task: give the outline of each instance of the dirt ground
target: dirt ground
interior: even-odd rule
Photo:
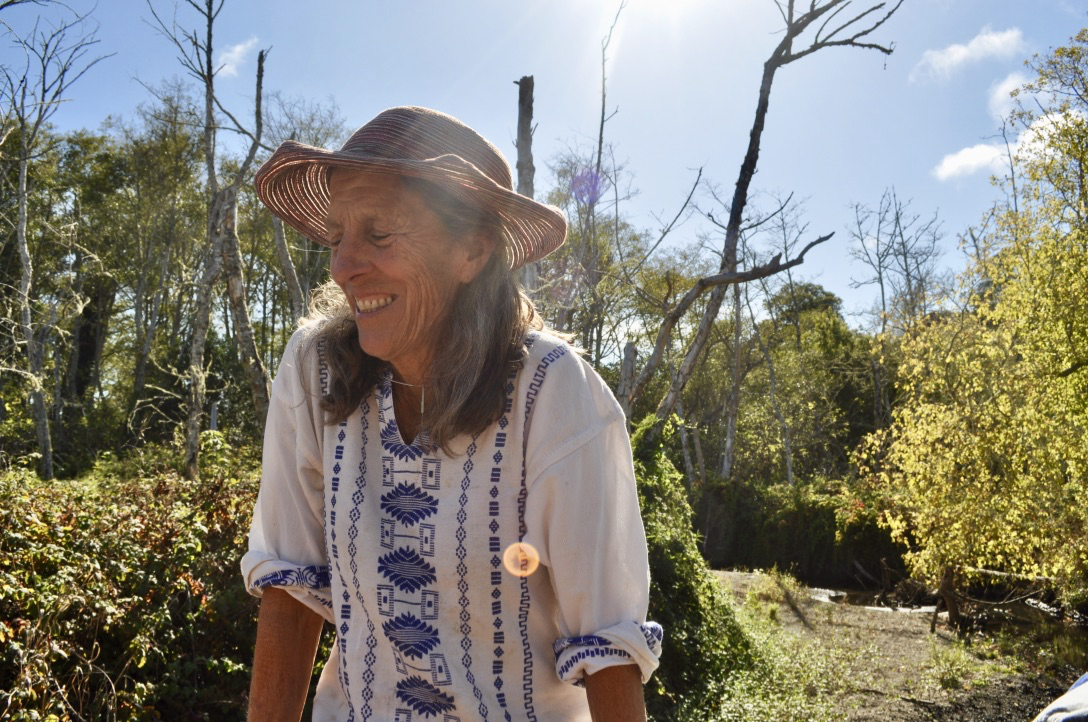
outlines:
[[[759,573],[716,572],[726,589],[731,590],[741,604],[760,604],[783,628],[812,644],[812,653],[832,655],[843,672],[836,704],[848,722],[983,722],[1029,722],[1052,700],[1065,691],[1083,672],[1068,664],[1054,663],[1040,667],[1037,658],[1028,661],[1022,653],[1023,647],[1009,633],[979,632],[963,644],[939,617],[935,635],[930,633],[932,613],[872,608],[831,601],[820,591],[777,583],[783,594],[776,596],[773,578]]]

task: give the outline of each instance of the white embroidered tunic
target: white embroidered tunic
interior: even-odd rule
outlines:
[[[294,334],[274,382],[264,444],[263,478],[242,570],[248,590],[259,596],[269,585],[283,588],[336,626],[337,640],[317,687],[314,722],[360,721],[589,720],[588,704],[580,684],[584,675],[615,664],[638,664],[644,682],[658,665],[662,629],[646,620],[649,573],[625,419],[609,389],[592,368],[559,339],[533,334],[528,358],[509,380],[502,418],[477,437],[458,439],[453,457],[402,442],[396,423],[388,374],[346,422],[326,427],[318,398],[327,378],[320,348],[300,356],[309,327]],[[539,567],[526,577],[508,571],[502,557],[516,543],[528,543],[539,555]]]

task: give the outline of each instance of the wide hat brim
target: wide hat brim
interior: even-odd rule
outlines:
[[[507,248],[511,267],[515,268],[545,256],[564,243],[567,227],[565,216],[558,208],[537,202],[497,183],[471,163],[458,155],[446,154],[424,159],[409,159],[380,157],[345,151],[332,151],[293,141],[283,142],[257,172],[255,179],[256,192],[264,204],[284,222],[318,244],[329,246],[325,221],[330,200],[328,181],[330,168],[342,168],[415,177],[440,184],[469,205],[492,210],[507,229]]]

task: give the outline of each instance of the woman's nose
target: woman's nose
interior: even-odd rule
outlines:
[[[350,281],[357,276],[365,274],[373,268],[373,260],[371,256],[369,245],[358,240],[345,236],[331,252],[330,263],[330,273],[334,281],[341,285]]]

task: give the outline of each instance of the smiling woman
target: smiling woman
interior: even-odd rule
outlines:
[[[460,288],[475,279],[491,257],[497,242],[493,236],[480,232],[455,238],[419,193],[407,190],[399,176],[361,171],[341,171],[331,175],[327,226],[331,248],[331,275],[354,310],[359,345],[364,353],[389,363],[404,395],[425,388],[435,342]],[[411,441],[417,421],[406,440]]]
[[[646,618],[649,583],[647,556],[625,418],[604,382],[559,336],[549,333],[515,280],[514,269],[555,249],[565,238],[565,220],[559,211],[513,193],[509,166],[494,146],[452,117],[420,108],[393,108],[362,127],[338,153],[287,142],[256,174],[261,200],[287,223],[332,249],[325,307],[291,338],[274,384],[265,440],[262,485],[242,570],[248,589],[262,600],[251,695],[251,719],[299,719],[322,618],[335,625],[338,642],[319,682],[313,720],[436,718],[464,722],[481,719],[643,720],[642,685],[657,666],[663,630]],[[504,572],[503,551],[513,549],[526,559]]]

